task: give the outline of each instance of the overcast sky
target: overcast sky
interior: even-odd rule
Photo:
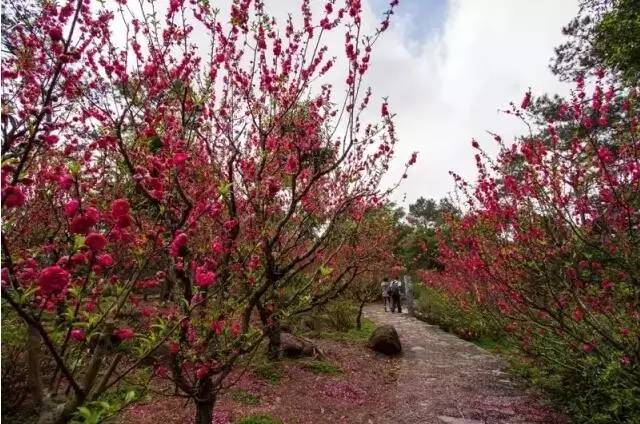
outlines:
[[[562,42],[561,27],[577,14],[577,0],[401,0],[396,19],[375,53],[369,78],[377,96],[388,95],[393,111],[397,114],[396,123],[400,141],[394,175],[412,151],[419,151],[419,161],[411,170],[409,177],[394,196],[396,201],[406,206],[420,196],[440,198],[454,188],[448,171],[453,170],[472,179],[474,173],[474,162],[470,142],[473,137],[490,150],[495,150],[493,141],[486,130],[497,132],[508,138],[523,131],[522,124],[498,111],[512,101],[520,102],[529,86],[534,93],[568,92],[568,87],[558,82],[547,68],[555,46]],[[374,15],[382,12],[388,0],[364,0]]]
[[[530,86],[534,94],[553,93],[566,93],[569,87],[558,82],[548,68],[554,47],[563,41],[561,29],[578,12],[578,0],[401,0],[390,27],[375,47],[366,83],[375,90],[371,110],[375,120],[379,119],[379,106],[384,96],[389,98],[391,111],[396,114],[396,127],[399,140],[396,158],[386,183],[391,185],[402,173],[403,165],[414,151],[419,151],[418,162],[410,171],[409,176],[393,196],[395,202],[406,207],[420,196],[438,198],[446,196],[453,188],[450,169],[472,181],[475,172],[471,139],[475,137],[486,150],[495,152],[495,142],[485,131],[500,133],[505,141],[523,131],[522,123],[497,111],[506,108],[511,100],[519,103]],[[369,31],[378,24],[390,0],[363,0],[363,21]],[[287,14],[299,15],[300,0],[267,0],[267,9],[283,26]],[[344,31],[330,31],[323,41],[329,48],[329,56],[344,56]],[[322,15],[326,0],[311,0],[315,18]],[[195,37],[206,53],[209,40],[205,35],[196,32]],[[346,61],[340,71],[331,77],[340,85],[344,80]],[[229,0],[216,0],[215,4],[225,10],[229,5]],[[169,0],[158,0],[161,10],[165,10]]]

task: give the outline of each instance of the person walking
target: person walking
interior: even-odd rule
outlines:
[[[390,309],[391,305],[391,298],[389,292],[389,288],[390,284],[388,278],[384,277],[382,282],[381,284],[382,294],[384,305],[384,311],[388,313],[388,306]]]
[[[398,313],[402,313],[401,298],[401,283],[397,280],[392,280],[389,290],[389,293],[391,297],[391,312],[394,314],[397,308]]]

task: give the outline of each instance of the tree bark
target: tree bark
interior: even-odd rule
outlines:
[[[281,328],[280,323],[276,317],[270,315],[269,313],[259,301],[256,306],[265,332],[268,338],[267,359],[274,361],[279,360],[281,356]]]
[[[211,424],[213,419],[213,413],[214,401],[207,401],[205,402],[196,402],[196,413],[195,424]]]
[[[281,328],[279,323],[273,323],[268,330],[268,336],[269,340],[267,356],[269,360],[275,361],[280,359],[281,355]]]
[[[364,300],[363,302],[360,303],[358,313],[356,320],[356,325],[358,330],[361,330],[362,324],[362,320],[363,308],[365,304]]]
[[[44,394],[40,363],[40,336],[36,329],[26,323],[28,330],[28,337],[26,344],[28,367],[28,379],[34,401],[38,406],[42,405],[44,398]]]
[[[213,411],[216,399],[213,390],[213,385],[210,377],[208,376],[198,382],[197,395],[195,402],[196,406],[196,415],[194,423],[197,424],[211,424],[213,417]]]

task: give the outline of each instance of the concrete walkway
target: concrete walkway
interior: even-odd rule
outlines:
[[[365,315],[378,325],[392,324],[399,333],[403,349],[403,353],[400,359],[395,403],[389,406],[389,414],[381,418],[380,423],[427,424],[489,424],[560,423],[564,421],[514,381],[506,371],[506,365],[500,358],[487,352],[473,344],[405,314],[385,313],[381,305],[370,305],[365,308]]]

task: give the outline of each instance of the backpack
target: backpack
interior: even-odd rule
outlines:
[[[389,289],[389,294],[392,296],[399,296],[400,294],[400,289],[399,285],[397,281],[394,281],[391,285]]]

